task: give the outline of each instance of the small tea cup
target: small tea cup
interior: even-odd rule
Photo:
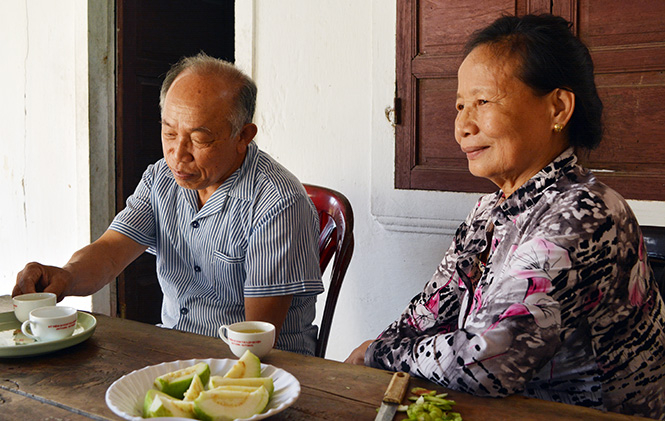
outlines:
[[[29,315],[29,319],[23,322],[21,329],[23,334],[38,341],[43,342],[51,341],[65,338],[71,336],[75,329],[77,321],[77,310],[71,307],[57,306],[52,306],[48,307],[43,307],[32,310]]]
[[[24,322],[29,319],[29,315],[31,311],[38,308],[56,305],[56,294],[47,292],[40,292],[36,293],[29,293],[13,297],[12,301],[15,316],[20,322]]]
[[[247,321],[235,323],[230,325],[224,325],[219,328],[219,335],[223,341],[227,343],[232,353],[240,358],[248,350],[259,358],[261,358],[268,354],[274,345],[275,339],[275,327],[271,323],[258,321]]]

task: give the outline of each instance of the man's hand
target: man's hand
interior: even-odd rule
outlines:
[[[357,365],[364,365],[364,360],[365,354],[369,346],[374,340],[367,340],[355,349],[344,362]]]
[[[68,295],[86,296],[93,294],[117,277],[125,267],[148,248],[122,234],[108,229],[98,240],[76,252],[63,268],[48,266],[37,263],[29,263],[17,276],[17,282],[12,292],[12,296],[33,292],[51,292],[56,294],[59,301]]]
[[[72,282],[72,275],[64,269],[52,266],[47,266],[34,262],[27,264],[23,270],[18,273],[16,284],[12,292],[12,296],[15,296],[27,293],[40,292],[50,292],[56,294],[59,302],[64,298]]]

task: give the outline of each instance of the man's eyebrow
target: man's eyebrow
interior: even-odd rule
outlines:
[[[213,134],[212,130],[204,126],[200,126],[193,129],[192,128],[192,132],[203,132],[208,134],[211,135]]]
[[[205,126],[200,126],[195,128],[191,129],[191,132],[203,132],[212,135],[213,131]],[[162,119],[161,121],[160,119],[160,124],[163,125],[170,127],[173,127],[173,125],[166,121]]]

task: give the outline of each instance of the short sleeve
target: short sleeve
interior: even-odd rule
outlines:
[[[293,195],[279,201],[261,216],[253,228],[249,238],[246,262],[245,296],[254,297],[285,295],[316,295],[323,292],[317,247],[319,230],[318,217],[307,195]]]
[[[132,195],[127,199],[125,208],[116,215],[109,228],[123,234],[142,245],[155,248],[156,242],[156,226],[155,217],[151,201],[151,191],[154,183],[157,167],[154,165],[150,165],[143,174],[141,179]]]

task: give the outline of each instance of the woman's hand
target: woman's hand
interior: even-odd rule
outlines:
[[[369,346],[374,340],[367,340],[355,349],[344,362],[357,365],[364,365],[364,359],[366,351]]]

